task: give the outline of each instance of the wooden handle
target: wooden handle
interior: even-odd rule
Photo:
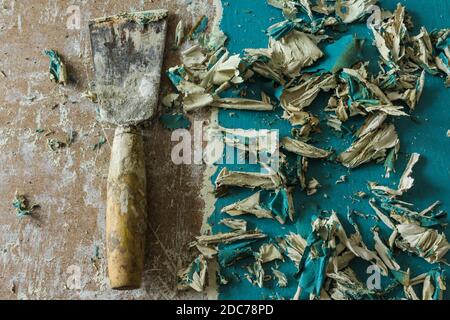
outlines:
[[[140,288],[144,264],[146,225],[146,177],[143,139],[135,127],[118,127],[116,130],[112,149],[107,188],[106,236],[107,246],[108,270],[110,284],[113,289],[126,290]]]

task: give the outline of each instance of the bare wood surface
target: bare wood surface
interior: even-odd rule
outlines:
[[[92,77],[87,21],[92,18],[133,10],[154,9],[163,7],[170,10],[165,69],[177,63],[178,55],[172,48],[175,27],[181,17],[190,25],[202,14],[212,15],[214,11],[212,2],[204,0],[106,0],[102,1],[36,0],[3,0],[0,4],[0,280],[0,299],[169,299],[202,297],[192,293],[176,293],[176,272],[192,258],[186,244],[200,231],[203,203],[199,196],[203,175],[203,166],[176,166],[171,162],[170,153],[173,144],[170,140],[171,133],[162,127],[157,121],[146,130],[145,142],[147,180],[155,183],[148,184],[148,239],[142,289],[134,291],[112,291],[107,282],[105,240],[106,184],[114,127],[95,122],[95,105],[81,96]],[[48,75],[48,59],[41,54],[45,48],[58,50],[68,67],[70,85],[62,87],[50,81]],[[11,203],[16,191],[27,196],[31,202],[41,206],[34,217],[17,218]],[[71,146],[53,152],[48,146],[47,139],[64,140],[73,130],[79,134]],[[68,9],[73,5],[80,7],[81,29],[67,29],[67,22],[73,12]],[[93,148],[103,135],[108,142],[100,148]],[[162,93],[169,87],[167,79],[163,77]]]

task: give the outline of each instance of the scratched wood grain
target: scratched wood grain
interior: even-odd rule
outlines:
[[[105,221],[106,180],[110,151],[108,144],[96,150],[92,149],[102,135],[112,139],[113,129],[107,125],[103,127],[95,121],[94,105],[81,97],[92,76],[87,21],[91,18],[127,11],[164,7],[170,9],[169,28],[166,56],[166,68],[177,63],[177,53],[171,50],[175,25],[181,17],[191,25],[201,14],[214,15],[213,1],[199,0],[125,0],[86,1],[52,0],[0,0],[0,69],[7,77],[0,76],[0,299],[155,299],[202,298],[198,295],[176,292],[176,272],[192,258],[186,244],[200,231],[203,204],[198,196],[203,176],[203,166],[175,166],[170,159],[171,143],[170,133],[157,122],[147,130],[145,140],[147,156],[149,219],[150,229],[143,289],[121,292],[110,290],[107,283],[104,239]],[[50,82],[48,75],[48,59],[40,53],[46,48],[53,48],[59,52],[68,66],[71,83],[65,88]],[[34,218],[17,218],[11,204],[16,190],[41,206]],[[54,152],[47,147],[47,138],[63,140],[73,130],[79,134],[73,146]],[[67,22],[75,8],[69,6],[79,6],[81,19],[81,29],[67,29]],[[35,129],[51,130],[55,133],[47,137]],[[162,91],[166,91],[169,85],[164,78]],[[206,117],[200,113],[197,118]]]

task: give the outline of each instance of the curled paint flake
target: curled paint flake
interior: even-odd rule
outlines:
[[[50,78],[59,84],[66,85],[68,81],[67,71],[65,66],[57,52],[51,49],[52,50],[45,50],[44,53],[50,60],[50,70],[49,68]]]
[[[15,197],[12,203],[13,207],[16,209],[16,213],[17,217],[22,218],[26,216],[32,216],[35,209],[41,207],[37,204],[30,204],[27,198],[23,195],[16,193]]]

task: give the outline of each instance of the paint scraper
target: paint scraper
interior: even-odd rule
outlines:
[[[99,120],[116,125],[109,169],[107,191],[106,236],[109,281],[112,289],[135,289],[140,287],[144,264],[147,208],[146,203],[146,180],[143,138],[138,125],[154,116],[157,106],[161,71],[164,53],[168,10],[153,10],[131,13],[126,13],[93,20],[89,22],[94,73],[94,91],[97,96]]]

